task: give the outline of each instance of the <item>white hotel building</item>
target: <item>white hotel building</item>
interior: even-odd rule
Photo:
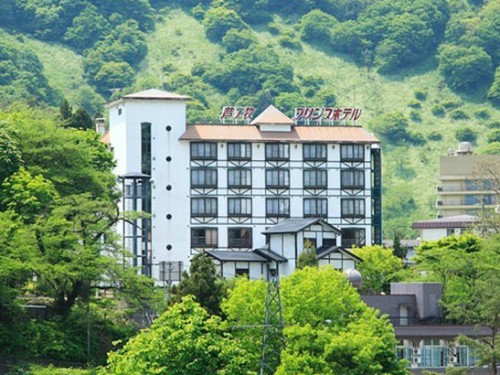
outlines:
[[[148,90],[125,96],[108,104],[109,114],[109,132],[106,137],[114,153],[117,164],[115,172],[119,178],[124,193],[120,207],[125,211],[143,211],[151,214],[142,218],[132,217],[117,228],[135,265],[141,267],[143,273],[165,282],[177,281],[182,270],[188,269],[191,256],[204,251],[213,257],[225,277],[245,273],[252,278],[263,277],[269,262],[277,265],[282,274],[289,274],[295,267],[296,261],[306,242],[316,248],[320,263],[329,263],[338,268],[353,268],[358,260],[348,249],[355,245],[381,244],[381,160],[379,140],[360,126],[313,124],[308,125],[297,123],[272,106],[246,124],[186,124],[186,104],[191,98],[158,90]]]

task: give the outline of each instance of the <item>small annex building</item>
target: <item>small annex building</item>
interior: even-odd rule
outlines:
[[[451,216],[428,220],[417,221],[412,224],[412,228],[418,230],[420,234],[420,239],[423,241],[431,241],[438,240],[442,238],[454,235],[458,235],[471,230],[472,226],[479,221],[478,217],[470,215],[459,215],[455,216]]]
[[[240,275],[248,275],[252,280],[267,274],[267,266],[272,271],[276,270],[279,275],[287,275],[292,273],[297,267],[298,258],[307,247],[315,249],[319,266],[329,265],[341,271],[345,271],[349,269],[355,269],[361,259],[348,250],[340,246],[341,240],[341,231],[321,218],[290,218],[270,227],[261,233],[267,238],[265,247],[257,248],[250,252],[242,252],[210,250],[205,252],[215,260],[222,277],[232,277]]]

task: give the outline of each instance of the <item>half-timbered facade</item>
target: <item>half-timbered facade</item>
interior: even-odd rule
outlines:
[[[116,174],[122,177],[123,191],[137,193],[126,207],[147,208],[151,215],[150,222],[137,222],[121,229],[121,234],[126,236],[139,265],[143,265],[155,278],[168,273],[179,274],[179,268],[187,268],[191,257],[200,252],[248,252],[262,247],[274,251],[266,233],[267,229],[289,219],[320,219],[338,230],[336,246],[344,249],[367,244],[381,243],[381,165],[379,140],[360,126],[338,124],[300,124],[271,106],[252,120],[242,124],[186,124],[185,111],[187,97],[156,90],[127,95],[109,104],[110,118],[109,139],[117,160]],[[337,267],[333,254],[325,254],[325,258]],[[141,195],[136,192],[142,185],[150,187]],[[141,179],[146,174],[150,179]]]

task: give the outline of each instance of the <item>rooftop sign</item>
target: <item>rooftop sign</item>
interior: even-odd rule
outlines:
[[[251,122],[253,115],[255,111],[255,108],[250,106],[239,107],[235,106],[226,106],[222,108],[222,112],[220,118],[224,124],[226,121],[230,121],[235,124],[240,120],[243,120],[244,123],[247,124]]]
[[[309,125],[315,124],[320,125],[324,122],[333,125],[334,122],[351,121],[355,122],[361,115],[361,109],[353,108],[344,108],[322,107],[299,107],[295,108],[294,117],[295,124],[302,124]]]

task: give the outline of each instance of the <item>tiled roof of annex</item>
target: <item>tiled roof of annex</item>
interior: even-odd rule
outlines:
[[[198,141],[220,141],[275,142],[294,142],[299,143],[303,142],[348,143],[379,143],[380,141],[372,134],[360,126],[355,126],[339,125],[335,126],[327,125],[295,125],[293,120],[288,117],[271,104],[249,124],[227,124],[209,125],[201,124],[187,125],[186,131],[180,138],[180,140]],[[290,125],[290,131],[277,131],[261,130],[259,125]]]

